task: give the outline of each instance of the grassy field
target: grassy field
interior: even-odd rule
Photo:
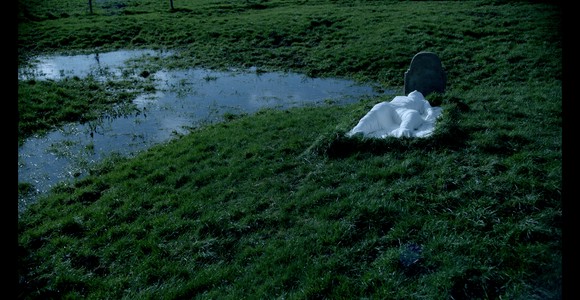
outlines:
[[[18,5],[18,61],[21,66],[37,54],[102,52],[115,49],[169,49],[176,54],[167,58],[145,62],[138,73],[198,66],[217,69],[255,66],[266,71],[297,71],[311,76],[348,78],[402,89],[403,74],[418,51],[433,51],[440,56],[448,76],[447,92],[426,97],[444,108],[434,136],[423,139],[371,140],[344,136],[373,105],[392,97],[365,98],[354,104],[261,111],[252,115],[230,116],[227,122],[205,126],[130,158],[112,157],[94,167],[90,175],[57,187],[18,216],[18,299],[562,299],[562,8],[555,4],[532,1],[212,0],[175,0],[171,10],[170,1],[136,0],[92,0],[92,14],[86,0],[19,0]],[[19,140],[71,121],[81,122],[109,113],[118,103],[128,104],[137,93],[152,89],[148,76],[141,80],[99,81],[79,78],[46,82],[25,79],[18,82]],[[29,192],[31,183],[19,183],[19,193]]]

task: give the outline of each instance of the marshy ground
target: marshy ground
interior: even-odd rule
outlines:
[[[115,299],[228,299],[251,298],[317,299],[375,298],[386,299],[562,299],[562,229],[564,225],[562,199],[562,5],[538,1],[377,1],[331,0],[307,1],[265,0],[176,0],[171,10],[168,1],[93,1],[93,13],[89,13],[87,2],[68,0],[30,0],[18,2],[18,59],[22,67],[31,56],[57,54],[89,54],[138,49],[172,51],[171,57],[137,62],[141,71],[117,81],[82,79],[18,82],[19,138],[45,132],[68,123],[93,121],[156,88],[148,75],[161,70],[180,70],[199,67],[216,71],[254,67],[267,72],[295,72],[311,77],[347,79],[387,87],[400,87],[411,58],[420,51],[437,52],[448,74],[447,91],[429,99],[440,102],[444,112],[435,134],[427,139],[350,139],[344,135],[375,103],[393,98],[382,94],[348,104],[261,110],[248,115],[232,115],[223,122],[205,125],[128,158],[112,156],[92,167],[86,176],[56,187],[18,216],[18,298],[23,299],[56,298]],[[27,193],[29,186],[19,184],[19,193]]]

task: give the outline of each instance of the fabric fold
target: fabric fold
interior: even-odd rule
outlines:
[[[360,120],[357,125],[348,132],[346,136],[352,136],[357,134],[361,134],[366,137],[379,138],[385,138],[389,136],[398,137],[427,137],[434,131],[436,120],[441,115],[442,109],[439,107],[432,107],[429,103],[419,91],[415,90],[406,96],[396,96],[389,102],[381,102],[377,104],[364,116]]]

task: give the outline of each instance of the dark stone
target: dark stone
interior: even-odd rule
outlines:
[[[445,89],[447,77],[445,71],[442,66],[440,58],[435,53],[429,52],[419,52],[412,59],[409,69],[405,72],[404,85],[404,94],[407,95],[415,90],[416,90],[422,93],[424,97],[433,92],[443,93]]]

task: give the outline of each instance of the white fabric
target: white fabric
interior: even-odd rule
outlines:
[[[415,90],[406,96],[397,96],[389,102],[382,102],[375,105],[358,123],[347,135],[351,136],[361,132],[365,137],[384,138],[389,136],[400,137],[428,137],[434,130],[435,122],[441,113],[441,107],[432,107],[419,91]]]

